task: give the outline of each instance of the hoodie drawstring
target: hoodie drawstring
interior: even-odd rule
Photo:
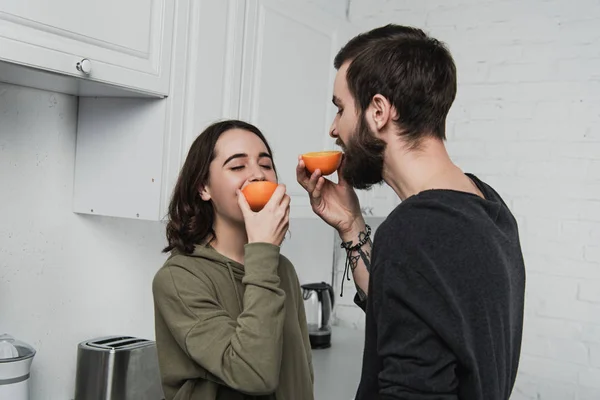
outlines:
[[[229,262],[226,262],[227,265],[229,273],[233,286],[234,290],[240,309],[240,314],[243,310],[243,306],[241,298],[238,291],[237,286],[233,272],[232,268]]]

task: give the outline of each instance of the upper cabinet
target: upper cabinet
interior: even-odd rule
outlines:
[[[175,0],[108,0],[100,1],[56,0],[3,0],[0,5],[0,80],[11,83],[83,96],[138,96],[161,97],[168,96],[174,23]]]
[[[74,189],[74,212],[120,217],[160,220],[165,217],[173,188],[190,145],[204,128],[217,120],[235,118],[251,122],[263,131],[272,148],[280,182],[285,183],[291,198],[291,218],[316,217],[310,208],[307,194],[296,181],[295,172],[298,157],[301,153],[334,148],[334,142],[327,133],[336,111],[331,101],[335,71],[333,61],[335,54],[354,33],[349,24],[309,5],[297,6],[278,0],[177,0],[173,11],[175,23],[170,62],[171,78],[167,88],[168,98],[159,100],[95,97],[80,97]],[[386,201],[373,190],[362,194],[364,207],[372,207],[371,215],[382,215]]]
[[[250,0],[177,0],[175,12],[175,32],[171,64],[172,74],[168,98],[160,101],[88,97],[80,99],[75,178],[74,207],[75,212],[155,220],[163,218],[178,174],[192,142],[205,127],[214,121],[227,118],[240,118],[254,123],[264,132],[272,147],[280,181],[286,184],[292,197],[292,217],[312,217],[307,196],[295,180],[295,169],[298,155],[303,152],[334,147],[327,131],[335,113],[331,100],[334,75],[333,57],[347,39],[345,22],[307,6],[293,7],[280,1]]]
[[[308,217],[313,216],[306,193],[296,181],[296,167],[300,153],[334,148],[334,141],[327,135],[335,114],[335,108],[331,101],[335,71],[333,61],[336,54],[349,38],[346,23],[313,8],[293,6],[276,0],[254,0],[247,3],[242,70],[240,117],[253,123],[263,131],[271,146],[280,181],[285,184],[291,199],[293,217]]]

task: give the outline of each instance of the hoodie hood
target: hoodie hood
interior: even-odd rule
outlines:
[[[195,257],[202,258],[211,261],[224,267],[225,268],[231,268],[236,279],[240,280],[244,277],[245,273],[243,264],[241,264],[223,255],[215,250],[212,246],[208,245],[196,245],[194,251],[190,256]]]

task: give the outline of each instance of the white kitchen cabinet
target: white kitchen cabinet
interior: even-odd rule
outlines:
[[[296,183],[295,170],[298,155],[304,152],[334,148],[334,143],[327,132],[336,112],[331,100],[334,76],[333,57],[351,35],[348,24],[316,9],[294,6],[275,0],[180,0],[176,2],[176,26],[171,64],[172,74],[168,98],[164,100],[139,100],[107,98],[81,98],[76,161],[74,207],[75,212],[123,217],[159,220],[165,216],[172,189],[191,143],[206,126],[219,119],[238,118],[255,124],[264,132],[273,150],[280,181],[286,184],[292,199],[292,218],[313,217],[305,191]]]
[[[295,6],[275,0],[252,0],[247,2],[244,56],[243,60],[240,111],[240,117],[257,125],[265,134],[272,148],[280,182],[284,183],[291,198],[292,218],[313,217],[307,194],[297,182],[295,173],[298,157],[302,153],[334,148],[334,141],[327,135],[336,110],[331,101],[335,71],[332,61],[338,51],[350,37],[348,24],[316,9]]]
[[[160,220],[165,217],[173,188],[191,142],[204,127],[217,119],[237,117],[239,105],[239,83],[241,72],[241,37],[244,14],[244,3],[236,0],[177,0],[176,5],[176,27],[173,45],[172,78],[167,99],[155,100],[81,97],[80,101],[73,208],[75,212],[117,217]]]
[[[0,80],[13,83],[82,96],[137,96],[163,97],[168,94],[169,88],[175,1],[169,0],[115,0],[93,1],[71,0],[3,0],[0,5]]]
[[[198,8],[199,1],[177,0],[175,4],[175,27],[171,63],[172,77],[168,89],[169,97],[165,99],[140,99],[105,97],[80,97],[77,134],[73,202],[73,211],[78,213],[151,220],[159,220],[164,217],[169,198],[181,161],[184,143],[184,135],[190,116],[185,105],[194,103],[187,98],[192,97],[193,91],[188,85],[194,74],[191,68],[196,60],[192,45],[192,35],[199,31],[199,26],[191,24]]]

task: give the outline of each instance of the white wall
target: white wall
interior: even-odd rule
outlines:
[[[450,115],[448,145],[455,160],[466,170],[476,174],[496,188],[506,200],[518,218],[528,274],[524,341],[519,378],[511,400],[600,400],[600,3],[595,0],[568,2],[564,0],[497,1],[485,0],[440,0],[414,1],[352,0],[349,19],[366,30],[392,22],[420,27],[448,44],[457,64],[459,79],[458,96]]]
[[[79,342],[94,337],[111,334],[125,334],[153,338],[153,314],[150,288],[151,279],[163,260],[160,250],[164,243],[161,224],[155,223],[76,215],[71,212],[76,132],[77,98],[69,96],[0,84],[0,222],[0,332],[6,332],[32,345],[37,351],[32,370],[33,399],[72,399],[75,368],[76,347]]]
[[[77,215],[71,212],[76,133],[77,98],[0,83],[0,334],[6,332],[32,345],[38,351],[32,366],[32,400],[65,400],[73,398],[77,343],[103,335],[122,334],[154,339],[154,323],[150,280],[166,258],[160,252],[165,243],[163,226],[156,222]],[[283,251],[295,264],[302,282],[331,278],[333,231],[318,220],[296,220],[291,223],[292,236],[284,243]],[[346,0],[333,2],[311,1],[341,18],[345,17]]]

